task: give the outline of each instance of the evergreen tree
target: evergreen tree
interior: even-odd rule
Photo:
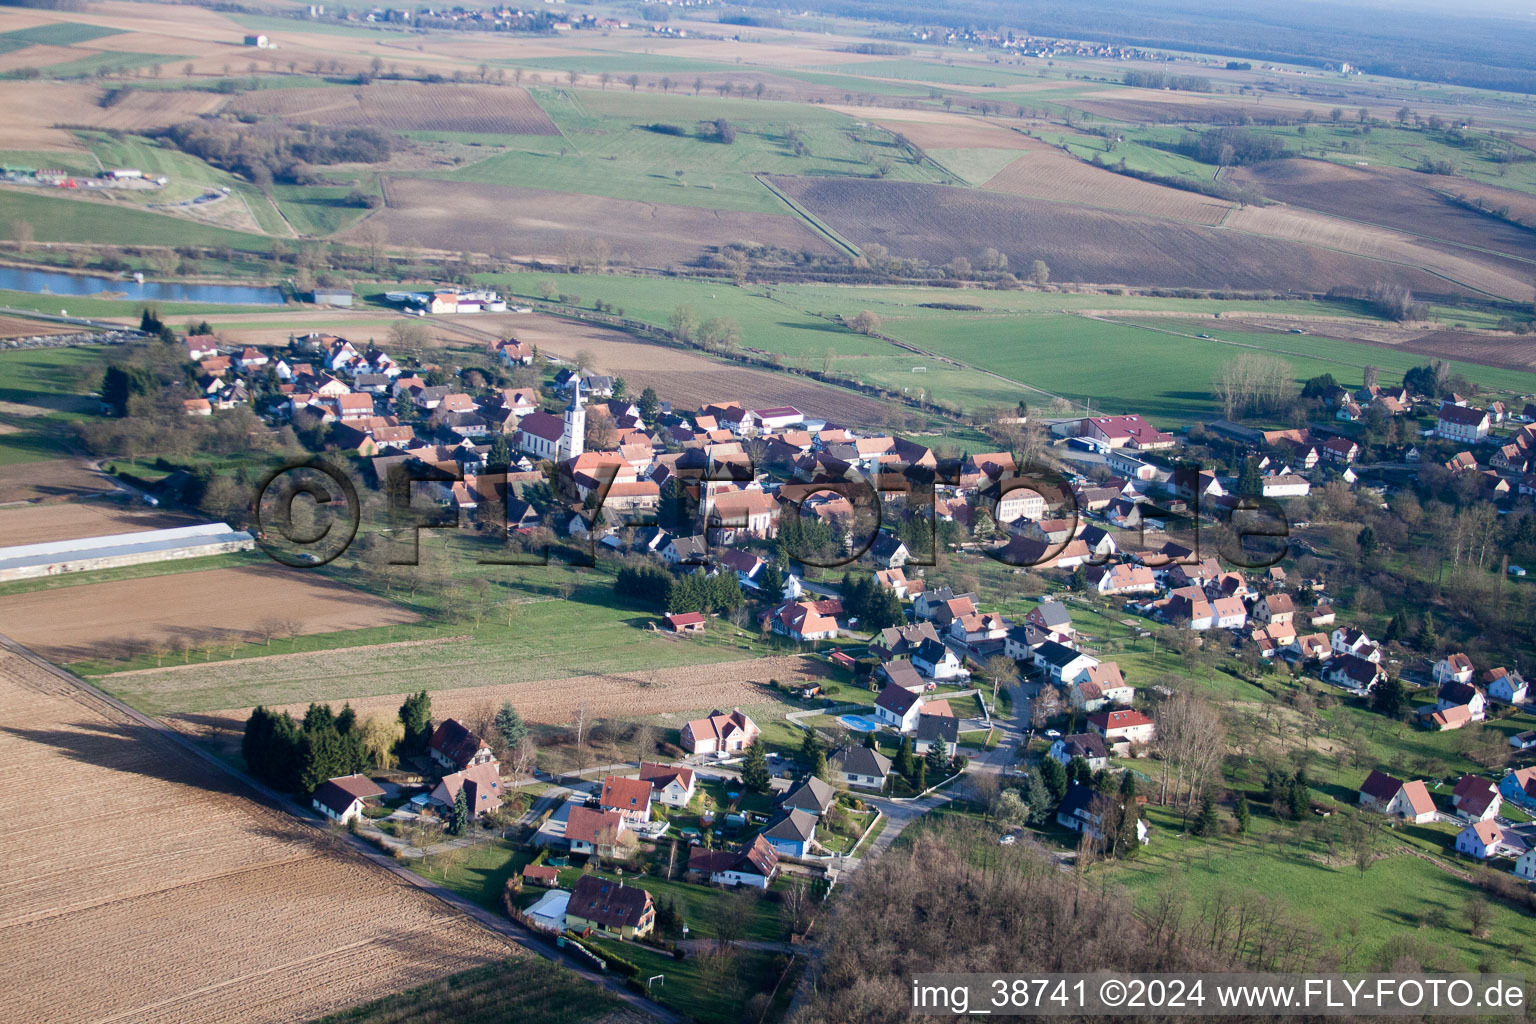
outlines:
[[[1390,676],[1373,688],[1371,695],[1372,706],[1378,711],[1390,718],[1397,719],[1407,706],[1408,702],[1406,691],[1400,679]]]
[[[1067,773],[1070,779],[1084,785],[1092,785],[1092,770],[1087,761],[1079,755],[1072,758],[1067,767]]]
[[[1356,539],[1362,558],[1370,559],[1379,547],[1376,532],[1373,527],[1367,524],[1358,533]]]
[[[830,782],[830,773],[825,751],[819,750],[815,753],[812,763],[811,775],[825,782]]]
[[[1250,815],[1250,808],[1245,794],[1239,793],[1234,806],[1234,816],[1238,832],[1245,835],[1248,830]]]
[[[158,335],[164,326],[158,315],[158,311],[146,306],[141,312],[140,331],[145,334]]]
[[[528,734],[527,727],[517,710],[510,701],[504,701],[495,718],[495,726],[507,748],[516,748]]]
[[[1215,803],[1208,794],[1202,800],[1199,814],[1191,829],[1194,835],[1204,837],[1215,835],[1219,826],[1219,820]]]
[[[356,723],[356,713],[348,702],[335,718],[335,726],[337,731],[344,736],[349,734],[353,729]]]
[[[1043,783],[1050,795],[1053,802],[1059,802],[1064,796],[1068,786],[1069,777],[1066,768],[1053,757],[1045,757],[1041,763],[1041,775]]]
[[[801,751],[802,758],[808,762],[813,761],[816,754],[824,751],[824,742],[820,734],[813,728],[806,728],[802,734]]]
[[[1242,472],[1236,487],[1236,492],[1239,496],[1250,497],[1257,497],[1262,495],[1262,473],[1256,459],[1249,458],[1245,460]]]
[[[1052,817],[1055,801],[1043,780],[1040,772],[1029,768],[1023,778],[1021,791],[1029,808],[1029,824],[1037,826],[1047,823]],[[1055,763],[1051,758],[1046,758],[1046,762]]]
[[[746,750],[744,762],[740,771],[743,784],[750,790],[760,793],[769,792],[771,775],[768,767],[765,749],[760,738],[754,740]]]
[[[1310,794],[1306,773],[1302,770],[1298,770],[1292,781],[1289,791],[1289,810],[1292,818],[1300,820],[1310,811]]]
[[[463,834],[469,823],[469,811],[465,789],[461,786],[455,798],[454,806],[450,814],[447,830],[451,835],[457,836]]]
[[[399,744],[403,755],[417,755],[425,752],[432,733],[431,718],[431,703],[429,694],[424,690],[408,697],[400,709],[399,718],[405,729],[405,735]]]
[[[1389,622],[1384,635],[1384,642],[1395,642],[1400,641],[1408,634],[1408,618],[1405,610],[1400,606]]]
[[[647,387],[642,392],[637,404],[642,420],[649,425],[659,409],[660,403],[656,392],[652,387]]]
[[[914,788],[920,793],[927,789],[927,768],[926,761],[917,759],[915,769],[915,777],[913,781]]]
[[[899,743],[895,760],[896,771],[905,778],[911,780],[915,771],[914,759],[909,737],[902,736]]]
[[[947,765],[947,758],[944,752],[943,742],[938,741],[932,741],[924,758],[924,763],[928,774],[936,779],[943,778]]]
[[[1137,780],[1134,772],[1127,770],[1122,773],[1119,791],[1120,795],[1125,798],[1130,799],[1134,798],[1137,794]]]
[[[1134,800],[1127,800],[1122,804],[1123,810],[1119,830],[1114,847],[1115,856],[1121,859],[1132,859],[1139,855],[1141,845],[1138,824],[1140,817],[1140,808]]]
[[[489,467],[494,471],[505,471],[511,462],[511,452],[509,443],[505,434],[497,434],[492,443],[488,458]]]
[[[1439,640],[1434,624],[1432,612],[1426,611],[1418,632],[1416,645],[1419,650],[1427,654],[1432,654],[1438,646]]]
[[[657,515],[657,522],[662,528],[674,532],[684,532],[691,529],[692,521],[687,494],[680,480],[674,475],[665,482],[660,491]]]

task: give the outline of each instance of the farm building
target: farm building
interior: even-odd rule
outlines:
[[[251,549],[256,545],[251,533],[234,530],[225,523],[208,523],[194,526],[145,531],[0,548],[0,582],[54,575],[67,572],[97,570],[176,559],[207,556]]]

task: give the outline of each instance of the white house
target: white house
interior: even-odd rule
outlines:
[[[1096,771],[1107,767],[1109,762],[1109,754],[1102,737],[1094,733],[1083,733],[1063,736],[1055,741],[1046,754],[1065,767],[1076,757],[1081,757],[1086,761],[1091,769]]]
[[[1363,808],[1418,823],[1425,823],[1433,820],[1437,812],[1432,798],[1423,782],[1419,780],[1404,782],[1377,770],[1373,770],[1358,791],[1358,803]]]
[[[834,778],[839,779],[850,787],[875,790],[882,790],[892,768],[892,761],[877,751],[856,744],[845,749],[832,757],[829,766],[834,773]]]
[[[312,798],[312,807],[323,814],[329,819],[344,825],[361,816],[366,802],[384,794],[384,790],[365,775],[356,774],[330,779],[317,788]]]
[[[1483,674],[1482,681],[1489,698],[1506,703],[1522,703],[1527,699],[1528,685],[1518,671],[1509,670],[1503,667],[1497,667],[1489,670]]]
[[[1474,671],[1473,665],[1469,657],[1463,653],[1457,652],[1440,659],[1433,667],[1433,677],[1436,682],[1442,685],[1449,682],[1466,683],[1472,679]]]
[[[1467,825],[1457,836],[1455,846],[1457,851],[1481,860],[1485,860],[1497,854],[1508,843],[1504,829],[1494,821],[1484,820]]]
[[[915,728],[920,714],[923,701],[922,697],[903,686],[891,682],[881,691],[874,705],[874,718],[901,733],[906,733]]]
[[[957,654],[945,644],[938,640],[924,639],[912,653],[911,660],[914,667],[922,674],[935,680],[944,681],[969,678],[970,674]]]
[[[653,789],[653,799],[665,806],[683,808],[690,803],[696,792],[696,781],[693,769],[682,766],[671,766],[641,761],[639,778],[650,782]]]
[[[1455,404],[1449,401],[1443,401],[1438,412],[1436,427],[1436,435],[1441,438],[1461,442],[1475,442],[1483,440],[1488,436],[1491,424],[1488,411]]]

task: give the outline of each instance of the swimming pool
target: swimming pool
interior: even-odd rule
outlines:
[[[879,721],[871,717],[853,714],[846,714],[839,717],[839,721],[852,730],[869,733],[877,731],[881,725]]]

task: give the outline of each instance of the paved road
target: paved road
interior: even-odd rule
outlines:
[[[683,1016],[628,989],[619,978],[594,971],[530,929],[468,901],[452,891],[401,866],[357,836],[329,829],[308,809],[206,751],[188,737],[55,666],[1,633],[0,646],[52,674],[66,685],[79,689],[221,772],[226,773],[249,790],[250,798],[285,812],[305,826],[341,839],[359,856],[434,897],[488,929],[538,955],[563,964],[590,982],[605,988],[637,1010],[668,1024],[684,1024]]]

